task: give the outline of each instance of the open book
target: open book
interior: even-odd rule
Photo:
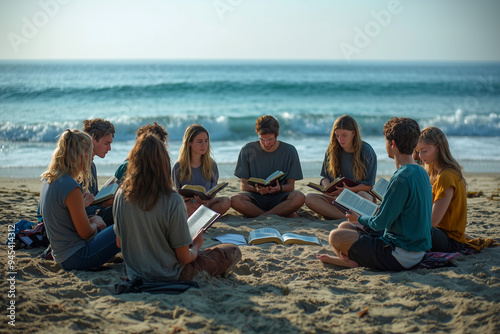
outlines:
[[[379,178],[373,187],[369,192],[374,196],[381,201],[383,200],[385,195],[386,195],[389,183],[390,182],[383,178]]]
[[[328,186],[324,187],[322,185],[311,182],[308,183],[307,186],[324,193],[331,192],[336,190],[336,187],[340,187],[344,185],[348,187],[353,187],[360,184],[346,177],[339,177],[332,181]]]
[[[279,171],[276,171],[270,175],[265,179],[263,179],[255,177],[251,177],[248,179],[248,183],[252,186],[254,186],[258,184],[265,187],[270,186],[275,186],[277,182],[283,179],[286,175],[287,174],[283,172],[278,170]]]
[[[185,185],[181,187],[178,191],[179,194],[185,197],[194,197],[195,195],[199,196],[202,200],[206,200],[210,199],[217,193],[223,189],[228,185],[228,182],[222,182],[211,188],[212,189],[206,190],[203,186],[197,185]]]
[[[288,245],[294,244],[313,245],[321,245],[320,241],[317,237],[313,236],[305,236],[292,233],[286,233],[282,234],[277,230],[273,228],[262,228],[250,232],[248,242],[251,245],[259,244],[263,243],[272,242]]]
[[[352,210],[362,216],[373,216],[378,209],[378,205],[369,200],[362,197],[352,191],[348,189],[344,189],[340,194],[332,203],[336,205],[345,212]]]
[[[119,183],[112,183],[102,188],[101,189],[96,195],[93,202],[92,201],[91,205],[95,205],[103,202],[115,196],[115,194],[119,187]]]
[[[203,205],[201,205],[188,219],[187,221],[191,237],[194,239],[199,233],[203,233],[211,227],[215,221],[220,215],[220,214],[214,211]]]

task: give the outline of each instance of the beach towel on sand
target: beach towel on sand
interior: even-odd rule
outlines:
[[[459,253],[431,252],[426,252],[421,262],[420,262],[411,269],[419,269],[423,268],[427,269],[431,269],[449,266],[457,266],[451,261],[456,257],[461,254]]]
[[[141,279],[137,278],[132,281],[125,281],[115,284],[115,294],[130,293],[134,293],[147,292],[153,294],[169,294],[174,295],[179,294],[187,290],[192,287],[199,288],[198,282],[190,281],[181,281],[159,282],[148,282],[144,283]]]

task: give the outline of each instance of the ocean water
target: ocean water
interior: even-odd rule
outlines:
[[[214,158],[218,162],[222,177],[232,177],[239,150],[246,142],[257,139],[254,129],[256,118],[267,113],[275,116],[280,122],[280,140],[296,145],[306,177],[319,177],[320,166],[329,141],[330,131],[336,118],[347,113],[358,121],[363,138],[376,150],[379,164],[378,175],[391,174],[396,168],[386,154],[381,126],[391,117],[402,116],[416,119],[421,127],[438,126],[447,134],[453,154],[468,172],[500,172],[500,63],[458,63],[358,62],[238,61],[2,61],[0,65],[0,176],[19,177],[37,177],[49,163],[58,135],[68,128],[82,128],[82,120],[99,117],[107,119],[115,125],[116,131],[112,149],[104,159],[95,159],[100,177],[112,175],[134,144],[136,131],[140,126],[156,121],[166,127],[169,134],[169,149],[172,160],[176,160],[184,131],[190,124],[199,123],[209,130]]]

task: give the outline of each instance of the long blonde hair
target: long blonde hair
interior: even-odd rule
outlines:
[[[361,136],[357,122],[350,115],[343,115],[336,120],[332,129],[330,143],[327,149],[327,156],[329,160],[328,170],[330,175],[334,177],[341,177],[340,164],[341,156],[343,149],[336,138],[335,131],[339,129],[353,131],[355,132],[353,139],[353,173],[355,180],[363,180],[366,175],[366,168],[364,162],[361,161],[361,155],[362,143]]]
[[[127,172],[122,187],[122,191],[126,200],[139,206],[142,210],[147,211],[153,209],[162,194],[169,196],[173,191],[173,183],[170,170],[171,166],[170,159],[165,143],[160,140],[156,135],[149,133],[145,133],[137,139],[135,144],[129,154],[129,161],[127,167]]]
[[[187,128],[184,134],[182,145],[179,152],[179,159],[178,157],[179,168],[177,177],[180,182],[186,181],[191,182],[191,149],[189,144],[193,142],[194,138],[201,133],[206,133],[209,143],[206,153],[201,156],[201,169],[203,177],[207,180],[211,180],[214,176],[213,169],[213,165],[214,161],[211,156],[210,145],[210,137],[208,131],[204,127],[199,124],[193,124]]]
[[[430,178],[431,184],[434,184],[439,174],[439,170],[450,169],[459,175],[460,179],[465,182],[462,171],[461,165],[452,157],[448,142],[444,133],[438,127],[427,127],[420,132],[419,142],[422,142],[428,145],[436,146],[438,152],[436,159],[437,161],[431,164],[426,164],[424,166],[428,173]]]
[[[52,155],[52,158],[46,170],[42,173],[41,178],[50,183],[56,180],[65,174],[69,175],[82,185],[84,191],[87,191],[91,180],[91,167],[93,147],[91,136],[76,129],[72,130],[68,129],[58,138],[57,146]]]

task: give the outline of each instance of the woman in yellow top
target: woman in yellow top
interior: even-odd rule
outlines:
[[[456,160],[452,157],[447,140],[443,132],[439,129],[435,127],[428,127],[422,130],[416,150],[429,175],[432,186],[433,199],[432,218],[432,251],[449,252],[456,252],[461,250],[465,247],[466,239],[465,231],[467,218],[467,210],[466,183],[462,173],[462,168]]]

